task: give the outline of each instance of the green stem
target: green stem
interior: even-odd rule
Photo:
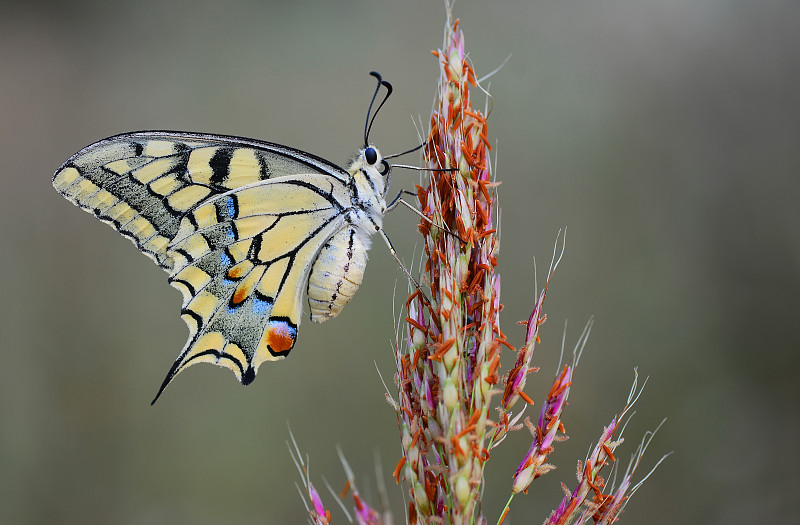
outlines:
[[[498,520],[497,525],[501,525],[502,521],[503,521],[510,506],[512,500],[516,493],[512,492],[503,510],[499,519]]]

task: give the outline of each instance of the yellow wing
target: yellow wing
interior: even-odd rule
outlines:
[[[243,384],[250,383],[262,361],[284,358],[295,344],[302,307],[301,301],[312,263],[327,240],[346,226],[343,212],[350,201],[347,172],[323,159],[288,147],[236,137],[175,132],[135,132],[108,138],[84,148],[65,162],[53,176],[54,187],[69,200],[115,228],[170,274],[170,283],[184,294],[182,317],[191,330],[189,339],[164,381],[155,399],[178,372],[196,362],[209,362],[230,368]]]
[[[163,131],[146,131],[119,135],[105,139],[86,147],[68,159],[54,174],[53,183],[56,190],[72,202],[110,225],[133,242],[139,249],[167,271],[171,271],[174,263],[166,253],[166,248],[177,232],[180,220],[188,210],[209,197],[256,182],[276,177],[312,173],[324,174],[334,182],[347,182],[347,173],[337,166],[311,154],[276,144],[229,136]]]
[[[323,175],[297,175],[254,184],[208,199],[182,219],[175,240],[167,247],[167,254],[176,262],[169,281],[184,294],[182,316],[190,329],[190,338],[166,378],[161,390],[184,368],[198,362],[209,362],[230,368],[243,384],[250,384],[261,362],[284,358],[294,346],[302,311],[302,301],[312,264],[328,239],[346,226],[343,208],[331,189],[330,180]]]

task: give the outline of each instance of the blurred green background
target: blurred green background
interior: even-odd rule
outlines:
[[[100,138],[131,129],[174,129],[234,134],[290,144],[344,165],[359,145],[373,80],[366,73],[377,68],[397,89],[376,123],[371,137],[389,154],[417,144],[412,118],[428,119],[438,72],[430,50],[441,45],[443,2],[214,2],[98,1],[5,3],[0,24],[0,278],[2,285],[0,396],[0,522],[20,524],[303,523],[306,516],[294,485],[299,478],[286,449],[287,421],[311,462],[313,482],[341,489],[345,479],[335,451],[339,444],[373,503],[376,460],[381,466],[397,516],[401,518],[405,491],[388,478],[400,456],[396,424],[375,367],[391,382],[393,318],[399,311],[407,282],[382,244],[376,241],[361,291],[337,320],[320,326],[305,320],[291,359],[263,367],[253,385],[242,389],[228,371],[203,365],[179,376],[154,408],[148,404],[184,342],[187,330],[179,318],[180,295],[166,284],[166,275],[111,229],[66,202],[50,187],[51,174],[71,153]],[[514,55],[490,83],[495,102],[488,126],[499,161],[504,331],[518,344],[533,301],[535,256],[541,285],[558,228],[568,226],[567,249],[545,305],[549,318],[533,360],[543,368],[526,389],[539,402],[555,374],[564,321],[570,346],[591,314],[597,322],[576,375],[565,423],[571,438],[550,457],[559,469],[537,481],[530,495],[516,498],[507,523],[540,523],[561,499],[561,481],[573,487],[575,466],[623,404],[636,367],[649,381],[618,454],[624,464],[643,433],[668,417],[639,470],[642,475],[666,452],[675,451],[630,502],[622,523],[762,523],[795,521],[800,434],[797,325],[800,284],[800,3],[794,1],[654,0],[459,2],[455,6],[479,77]],[[524,430],[496,449],[488,466],[484,512],[493,523],[508,497],[512,473],[530,443]],[[405,261],[416,261],[421,249],[414,216],[402,208],[386,218],[386,228]],[[419,176],[397,171],[392,185],[411,189]]]

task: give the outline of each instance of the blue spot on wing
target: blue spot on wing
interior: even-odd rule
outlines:
[[[272,299],[264,295],[257,291],[246,300],[246,301],[238,304],[234,304],[230,301],[227,308],[227,313],[232,315],[241,309],[243,305],[250,301],[251,304],[251,308],[254,313],[260,316],[264,316],[268,315],[272,308],[274,303]]]
[[[291,339],[295,340],[297,336],[297,328],[282,318],[277,319],[271,319],[268,324],[270,330],[279,333],[282,337]]]
[[[226,250],[224,249],[220,251],[220,267],[222,270],[223,276],[221,285],[225,286],[229,286],[235,283],[236,281],[229,278],[227,274],[228,269],[235,263]]]
[[[236,204],[234,199],[232,196],[228,196],[226,200],[226,204],[227,212],[230,219],[235,218],[237,212],[236,208]]]
[[[257,293],[252,297],[253,305],[253,311],[257,314],[265,314],[269,312],[272,308],[273,302],[267,298],[259,297],[261,295]]]

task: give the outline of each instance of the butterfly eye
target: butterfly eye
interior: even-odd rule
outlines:
[[[390,168],[389,164],[385,161],[381,161],[382,168],[378,171],[382,176],[386,176],[389,172]]]
[[[369,147],[364,151],[364,155],[367,162],[370,166],[374,165],[377,161],[377,152],[374,148],[370,147]]]

